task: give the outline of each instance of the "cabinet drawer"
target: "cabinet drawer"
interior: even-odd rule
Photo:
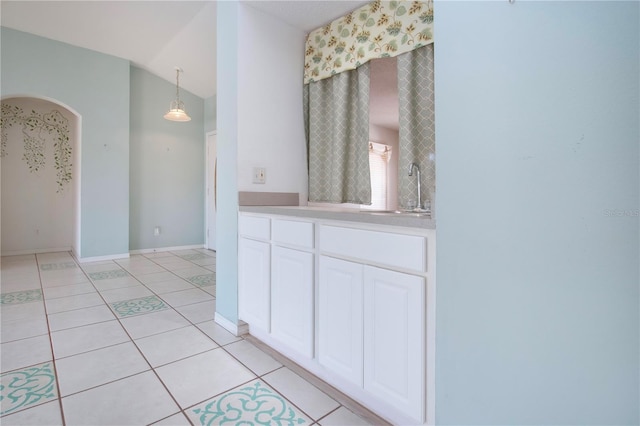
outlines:
[[[264,240],[270,240],[270,218],[242,215],[240,215],[238,224],[239,234],[242,236]]]
[[[293,245],[308,248],[314,248],[314,224],[310,222],[293,221],[287,220],[273,219],[272,236],[274,242]]]
[[[409,269],[422,272],[426,271],[426,238],[419,236],[398,234],[324,225],[320,227],[320,251],[376,263]]]

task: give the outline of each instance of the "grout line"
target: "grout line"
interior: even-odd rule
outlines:
[[[44,309],[45,320],[47,325],[47,329],[52,360],[53,365],[54,369],[54,375],[56,383],[57,397],[58,402],[60,410],[60,414],[62,423],[62,426],[66,426],[66,422],[64,412],[64,408],[62,402],[62,396],[60,388],[60,383],[58,375],[58,370],[56,362],[56,358],[53,346],[53,342],[51,334],[51,327],[49,321],[49,317],[47,312],[46,299],[44,293],[44,286],[42,282],[42,278],[40,268],[40,263],[36,254],[34,254],[37,270],[38,268],[38,277],[39,277],[42,294],[42,301]],[[75,263],[75,258],[74,260],[72,256],[72,258]]]

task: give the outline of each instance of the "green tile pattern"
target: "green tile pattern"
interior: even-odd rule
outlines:
[[[169,309],[169,306],[164,303],[161,299],[156,296],[148,296],[146,297],[110,303],[111,308],[118,317],[126,317]]]
[[[54,371],[52,362],[48,362],[43,364],[28,368],[0,374],[0,402],[1,410],[0,415],[3,415],[18,411],[25,408],[57,398],[57,391]]]
[[[72,269],[77,267],[76,263],[74,262],[63,262],[59,263],[55,263],[41,264],[39,268],[43,271],[52,271],[57,270]]]
[[[4,305],[7,304],[20,304],[43,300],[42,295],[42,289],[32,289],[34,290],[18,291],[19,292],[2,293],[0,296],[0,304]]]
[[[198,416],[199,424],[208,426],[221,424],[228,425],[293,425],[310,424],[309,420],[279,394],[257,381],[254,384],[232,390],[192,410]]]
[[[180,255],[179,257],[185,260],[193,261],[194,260],[201,260],[209,258],[210,256],[200,253],[193,253],[195,254],[190,254]]]
[[[121,269],[112,270],[97,272],[89,273],[89,277],[93,280],[101,280],[108,279],[121,278],[129,276],[127,272]]]
[[[201,287],[214,286],[216,282],[215,274],[204,274],[202,275],[198,275],[186,278],[187,280],[196,286]]]

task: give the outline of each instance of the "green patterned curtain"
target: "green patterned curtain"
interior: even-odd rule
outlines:
[[[307,133],[307,145],[309,176],[309,201],[317,202],[371,204],[371,190],[368,147],[369,139],[369,93],[370,87],[369,64],[367,63],[354,70],[342,72],[330,78],[305,85],[304,96],[305,129]]]
[[[408,168],[411,163],[416,163],[421,169],[421,199],[434,201],[435,189],[435,137],[434,94],[434,45],[431,44],[397,56],[399,102],[400,106],[399,123],[399,186],[398,191],[399,205],[404,207],[409,199],[417,200],[417,181],[416,174],[408,177]]]

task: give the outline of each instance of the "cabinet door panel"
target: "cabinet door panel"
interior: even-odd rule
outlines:
[[[239,245],[239,318],[248,323],[252,327],[256,327],[269,332],[270,306],[270,244],[243,238],[239,238]]]
[[[271,335],[301,354],[311,358],[313,354],[313,282],[314,278],[312,253],[274,246],[272,250],[271,319]]]
[[[366,266],[364,270],[364,316],[365,320],[364,335],[365,354],[364,361],[364,386],[365,390],[390,403],[420,422],[424,422],[425,380],[424,344],[425,334],[425,285],[424,278],[407,274]]]
[[[319,342],[318,355],[320,364],[362,388],[363,382],[363,296],[362,291],[363,265],[329,257],[321,256],[319,266]]]

